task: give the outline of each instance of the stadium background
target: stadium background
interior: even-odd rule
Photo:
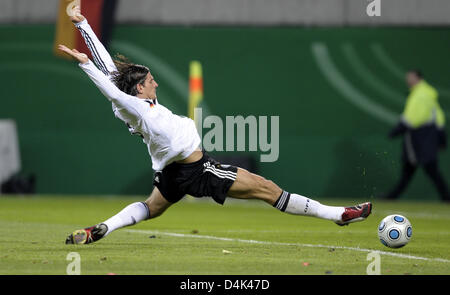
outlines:
[[[368,18],[364,11],[369,1],[278,1],[284,5],[276,5],[269,1],[231,1],[225,6],[218,1],[189,0],[179,4],[175,1],[134,1],[118,1],[115,27],[112,31],[110,49],[128,56],[131,60],[149,65],[160,85],[158,91],[159,101],[178,114],[186,115],[187,107],[189,61],[196,60],[202,61],[205,92],[204,102],[212,113],[223,118],[228,115],[276,115],[280,117],[280,157],[275,163],[259,163],[259,172],[286,189],[314,197],[341,198],[370,197],[389,189],[399,176],[400,142],[387,140],[387,133],[402,110],[407,91],[402,73],[410,67],[423,69],[427,80],[440,91],[440,102],[448,117],[450,113],[450,70],[447,65],[450,36],[448,13],[450,5],[447,1],[416,1],[382,1],[381,17]],[[37,177],[37,192],[41,194],[148,194],[151,189],[152,170],[146,147],[138,137],[131,137],[121,121],[114,118],[109,104],[74,63],[55,57],[52,52],[58,1],[3,1],[0,16],[0,82],[0,118],[13,118],[18,127],[23,173],[35,173]],[[406,194],[407,198],[438,199],[434,189],[421,170]],[[450,173],[450,154],[444,151],[441,155],[441,168],[448,181]]]

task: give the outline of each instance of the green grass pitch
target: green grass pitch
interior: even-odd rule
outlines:
[[[331,222],[306,217],[283,214],[260,201],[227,201],[223,207],[210,200],[195,201],[189,197],[173,206],[161,217],[119,230],[97,243],[88,245],[64,245],[65,236],[76,229],[95,224],[114,214],[130,203],[144,198],[130,197],[111,197],[43,196],[24,197],[0,196],[0,274],[66,274],[67,263],[66,257],[69,252],[78,252],[81,257],[81,274],[223,274],[366,274],[368,250],[381,250],[381,274],[450,274],[450,206],[438,203],[400,202],[390,202],[374,201],[374,212],[366,221],[341,228]],[[409,218],[413,226],[413,238],[406,247],[394,250],[384,247],[379,241],[377,235],[377,225],[384,216],[398,212]],[[347,200],[319,201],[324,203],[354,205]]]

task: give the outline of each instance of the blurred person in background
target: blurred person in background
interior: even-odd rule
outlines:
[[[445,130],[445,116],[438,102],[438,92],[429,84],[424,79],[420,70],[409,70],[406,75],[406,82],[410,90],[403,113],[399,122],[389,133],[389,138],[394,138],[403,135],[402,171],[400,180],[389,193],[385,195],[385,199],[393,200],[398,198],[406,188],[419,166],[422,166],[426,173],[430,178],[438,191],[442,200],[446,202],[450,202],[450,198],[447,185],[438,167],[438,154],[440,150],[446,149],[447,141]]]

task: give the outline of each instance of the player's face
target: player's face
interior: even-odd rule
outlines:
[[[158,85],[151,73],[149,72],[147,75],[146,79],[143,86],[143,94],[150,99],[157,99],[156,90],[158,86]]]

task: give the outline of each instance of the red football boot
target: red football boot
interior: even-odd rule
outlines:
[[[100,239],[104,236],[108,229],[108,228],[105,224],[101,223],[94,226],[83,229],[77,230],[75,231],[67,237],[65,243],[68,244],[88,244],[96,241]]]
[[[336,224],[341,225],[339,226],[347,225],[351,223],[365,220],[371,213],[372,209],[372,203],[370,202],[366,202],[368,203],[365,203],[350,207],[346,207],[344,213],[343,212],[341,221],[336,222]]]

